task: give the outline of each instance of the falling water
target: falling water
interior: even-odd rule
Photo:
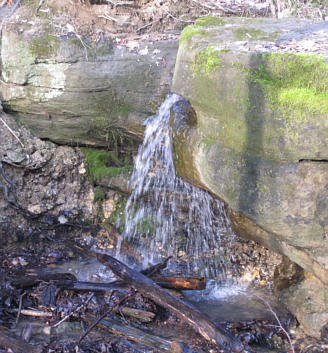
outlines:
[[[161,106],[157,115],[149,117],[146,121],[145,137],[135,160],[135,167],[130,180],[130,186],[133,191],[126,205],[124,237],[134,244],[144,256],[144,263],[150,263],[160,260],[162,256],[172,255],[179,257],[191,265],[190,270],[214,277],[221,275],[225,266],[224,251],[221,245],[221,238],[225,235],[231,236],[232,232],[229,225],[222,202],[211,197],[209,193],[189,184],[176,175],[172,155],[172,144],[169,124],[170,112],[171,107],[182,98],[174,94],[167,97]]]

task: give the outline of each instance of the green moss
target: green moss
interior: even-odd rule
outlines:
[[[181,34],[180,39],[180,43],[184,43],[183,42],[188,40],[192,37],[196,35],[200,35],[204,37],[205,36],[209,36],[209,34],[202,26],[192,25],[184,28],[183,32]]]
[[[119,161],[117,156],[113,152],[91,148],[81,148],[86,160],[87,164],[88,177],[92,182],[96,184],[102,181],[109,181],[113,177],[121,174],[122,173],[129,173],[133,168],[133,166],[129,164],[128,156],[127,155],[123,161]],[[120,164],[121,166],[108,166],[115,164]]]
[[[195,56],[195,59],[193,67],[193,73],[194,77],[197,76],[205,74],[208,78],[212,72],[222,67],[222,65],[220,57],[220,51],[209,47],[202,51],[197,52]]]
[[[264,55],[265,68],[262,64],[258,69],[250,71],[250,77],[255,81],[260,84],[272,110],[276,114],[278,119],[284,122],[284,126],[291,135],[295,137],[293,131],[295,126],[318,118],[323,115],[328,115],[328,65],[324,58],[316,55],[304,54],[272,53]]]
[[[49,58],[47,57],[49,57],[58,50],[59,44],[59,39],[55,36],[48,34],[41,37],[35,38],[30,42],[30,47],[31,53],[37,57]]]
[[[101,186],[97,186],[96,188],[95,186],[94,193],[94,202],[98,203],[99,202],[103,201],[106,195],[106,190],[105,188]]]
[[[206,17],[202,17],[197,19],[195,23],[195,25],[201,27],[220,26],[225,25],[227,22],[227,20],[219,17],[215,17],[207,16]]]
[[[236,39],[240,41],[243,40],[253,41],[257,40],[266,39],[268,38],[268,33],[261,30],[256,29],[248,27],[241,27],[243,28],[238,28],[235,33],[236,37]]]

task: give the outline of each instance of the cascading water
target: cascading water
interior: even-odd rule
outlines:
[[[223,249],[220,245],[220,241],[223,235],[233,236],[222,202],[214,199],[206,192],[189,184],[176,175],[172,155],[172,143],[169,124],[170,110],[175,103],[182,99],[180,96],[173,94],[168,96],[161,106],[157,115],[149,117],[145,123],[146,127],[144,141],[135,160],[135,167],[130,180],[130,186],[133,191],[127,203],[125,213],[125,225],[124,236],[128,241],[132,242],[143,255],[145,263],[157,261],[163,256],[171,255],[178,256],[193,266],[189,269],[207,276],[216,277],[221,275],[225,267]]]

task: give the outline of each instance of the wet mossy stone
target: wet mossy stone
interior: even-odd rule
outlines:
[[[187,180],[203,187],[227,202],[231,209],[268,233],[265,243],[290,257],[295,262],[313,273],[327,273],[328,263],[328,243],[325,239],[328,232],[328,204],[325,200],[328,188],[328,55],[323,46],[312,47],[316,52],[301,52],[304,42],[313,40],[324,41],[328,34],[328,24],[324,22],[316,23],[307,20],[291,19],[284,20],[232,18],[219,19],[203,18],[190,27],[186,27],[182,33],[173,81],[172,90],[188,100],[195,112],[196,119],[173,132],[175,163],[178,173]],[[245,224],[240,224],[240,234],[245,230]]]

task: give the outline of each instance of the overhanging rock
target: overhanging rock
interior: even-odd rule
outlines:
[[[254,226],[259,227],[258,240],[284,254],[328,284],[328,162],[328,73],[327,54],[328,24],[323,22],[317,23],[295,19],[278,20],[274,19],[216,18],[201,18],[192,26],[187,27],[182,33],[173,82],[173,91],[189,100],[196,113],[193,123],[183,122],[183,128],[176,127],[175,138],[176,166],[179,174],[195,184],[202,186],[227,202],[230,208],[235,228],[239,233],[254,233]]]

